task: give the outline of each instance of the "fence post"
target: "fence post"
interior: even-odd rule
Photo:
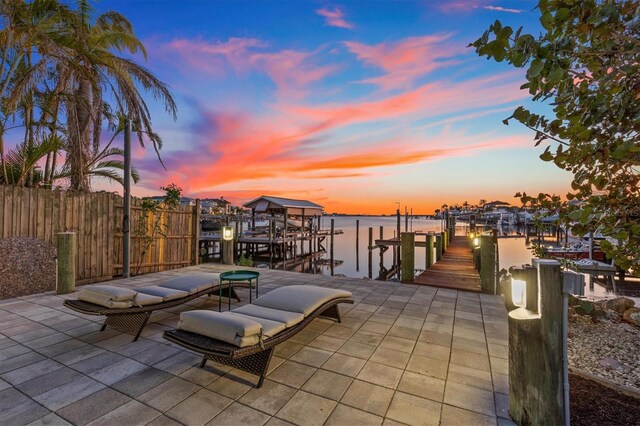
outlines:
[[[200,199],[196,199],[195,208],[194,223],[193,227],[194,231],[194,260],[193,258],[194,265],[198,265],[200,262],[200,255],[199,251],[200,249],[199,245],[200,239],[200,223],[201,203]]]
[[[62,232],[57,234],[57,252],[58,260],[56,294],[66,294],[75,291],[76,271],[77,243],[76,232]]]
[[[415,233],[411,232],[403,232],[401,235],[401,282],[411,282],[414,280],[415,260]]]

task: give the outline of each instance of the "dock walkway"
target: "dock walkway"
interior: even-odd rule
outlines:
[[[427,270],[423,272],[414,279],[413,284],[426,285],[460,290],[480,292],[481,290],[480,278],[478,272],[474,267],[472,253],[469,248],[468,239],[464,236],[454,236],[442,258]]]

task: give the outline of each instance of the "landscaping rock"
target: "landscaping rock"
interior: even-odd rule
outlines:
[[[616,297],[618,298],[611,299],[604,302],[604,308],[613,310],[621,314],[627,310],[634,307],[635,303],[634,301],[626,297]]]
[[[634,307],[629,309],[628,309],[624,312],[623,317],[624,320],[639,327],[640,327],[640,308]]]
[[[55,289],[56,275],[56,248],[42,240],[27,237],[0,238],[0,299],[11,298],[50,291]]]

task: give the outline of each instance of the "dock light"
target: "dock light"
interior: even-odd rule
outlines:
[[[470,239],[474,239],[476,235],[475,236],[475,232],[470,232],[469,235]]]
[[[233,227],[229,226],[224,226],[222,230],[222,234],[223,240],[228,241],[229,241],[233,240],[234,236],[234,232]]]
[[[479,247],[480,243],[480,241],[478,237],[474,237],[473,239],[473,243],[474,247]]]
[[[511,279],[512,293],[512,300],[513,304],[519,307],[526,307],[526,281],[515,279]]]

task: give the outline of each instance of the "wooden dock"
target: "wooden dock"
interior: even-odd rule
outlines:
[[[479,273],[474,267],[472,254],[469,247],[468,237],[462,236],[454,236],[442,258],[427,270],[423,272],[414,279],[413,284],[435,286],[460,290],[480,292],[481,288]]]

